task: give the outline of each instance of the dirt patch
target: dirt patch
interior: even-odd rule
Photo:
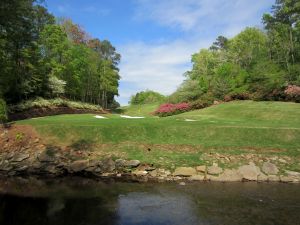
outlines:
[[[10,121],[13,121],[26,119],[40,117],[55,115],[66,114],[84,114],[88,113],[97,114],[103,114],[108,113],[108,111],[102,110],[98,111],[94,110],[82,109],[77,109],[66,107],[53,107],[49,108],[31,108],[31,109],[20,112],[12,113],[8,115]]]
[[[29,148],[32,144],[40,142],[40,138],[38,134],[35,129],[31,126],[27,125],[13,125],[8,128],[5,128],[1,127],[0,130],[0,146],[3,146],[0,148],[0,152],[8,151],[10,150],[17,151],[21,151],[24,149]]]

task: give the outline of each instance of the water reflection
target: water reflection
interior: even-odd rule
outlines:
[[[165,225],[170,224],[175,225],[222,224],[227,225],[260,224],[264,225],[273,224],[299,224],[300,218],[300,185],[276,184],[236,183],[228,184],[214,183],[190,184],[186,186],[180,186],[176,184],[151,184],[109,183],[97,182],[85,179],[73,179],[53,180],[46,181],[18,179],[8,180],[0,180],[0,225],[7,225],[85,225],[107,225],[112,224],[116,225],[147,224]]]

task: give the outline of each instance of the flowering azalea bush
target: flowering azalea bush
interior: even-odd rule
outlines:
[[[290,101],[300,102],[300,86],[294,85],[289,85],[285,90],[284,92],[286,96],[286,99]]]
[[[191,108],[191,106],[187,103],[180,103],[176,104],[166,103],[168,104],[163,104],[153,113],[161,117],[169,116],[185,112],[189,111]]]

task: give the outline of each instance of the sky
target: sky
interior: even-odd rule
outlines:
[[[45,5],[51,13],[58,17],[65,17],[70,18],[76,23],[83,27],[85,31],[93,37],[101,40],[108,39],[122,56],[119,67],[121,77],[119,91],[120,96],[115,99],[122,105],[127,105],[131,95],[147,89],[153,90],[168,95],[175,91],[184,79],[183,73],[191,69],[191,55],[197,52],[202,48],[206,48],[210,46],[217,36],[221,35],[231,38],[248,26],[262,27],[261,20],[263,13],[270,12],[271,7],[275,0],[46,0]]]

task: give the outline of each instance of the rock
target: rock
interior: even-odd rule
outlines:
[[[298,172],[286,170],[285,172],[288,176],[292,176],[299,177],[300,179],[300,173]]]
[[[279,182],[280,180],[280,178],[278,176],[274,175],[268,175],[268,181],[273,182]]]
[[[28,166],[26,165],[25,165],[15,168],[15,171],[22,172],[28,169]]]
[[[136,170],[131,173],[137,176],[144,176],[148,174],[148,172],[146,171]]]
[[[278,174],[279,171],[275,164],[268,162],[264,162],[262,168],[262,170],[265,174],[270,175],[274,175]]]
[[[150,171],[149,174],[150,176],[155,177],[158,175],[158,174],[157,170],[152,170],[154,171]]]
[[[0,163],[0,170],[3,171],[9,171],[13,169],[13,168],[10,164],[8,160],[2,160]]]
[[[196,171],[202,173],[206,173],[206,165],[201,165],[203,166],[198,166],[196,167]]]
[[[289,176],[280,176],[280,181],[286,183],[298,183],[300,182],[300,178],[296,176],[292,176],[288,175]]]
[[[139,166],[140,165],[140,161],[138,160],[128,160],[130,161],[126,161],[125,164],[126,167],[134,168]]]
[[[278,162],[285,164],[288,162],[284,159],[281,158],[277,160],[280,161]]]
[[[125,166],[126,162],[126,160],[122,159],[117,159],[116,161],[115,159],[115,164],[116,168],[121,168]]]
[[[184,186],[187,184],[184,182],[180,182],[179,185]]]
[[[115,167],[115,162],[110,158],[108,158],[106,159],[102,161],[101,161],[100,165],[101,169],[105,172],[111,172],[115,170],[116,166]]]
[[[259,167],[255,166],[255,164],[253,163],[248,164],[250,165],[245,165],[238,168],[238,172],[241,174],[243,179],[246,180],[253,181],[257,181],[258,177],[261,173]]]
[[[24,160],[29,158],[31,156],[29,154],[23,153],[17,153],[19,154],[15,154],[11,159],[12,162],[20,162]]]
[[[43,151],[40,155],[39,153],[38,160],[41,162],[53,162],[55,161],[55,157],[48,154],[47,153],[45,150],[44,153]]]
[[[173,174],[173,176],[184,176],[189,177],[187,176],[197,175],[197,173],[196,169],[195,169],[191,167],[180,167],[176,168]]]
[[[79,160],[72,162],[69,166],[70,170],[74,172],[78,172],[82,171],[87,168],[89,167],[89,160]]]
[[[243,177],[239,172],[239,171],[235,169],[229,170],[231,169],[226,169],[225,168],[224,173],[220,174],[219,177],[218,177],[215,179],[216,181],[229,182],[241,181],[243,178]]]
[[[202,175],[193,175],[188,178],[190,181],[203,181],[205,177]]]
[[[217,175],[223,172],[223,169],[218,166],[218,165],[214,163],[213,165],[208,167],[207,169],[207,173],[211,175]]]
[[[258,175],[257,181],[261,182],[265,182],[268,181],[268,176],[263,173],[262,173]]]

